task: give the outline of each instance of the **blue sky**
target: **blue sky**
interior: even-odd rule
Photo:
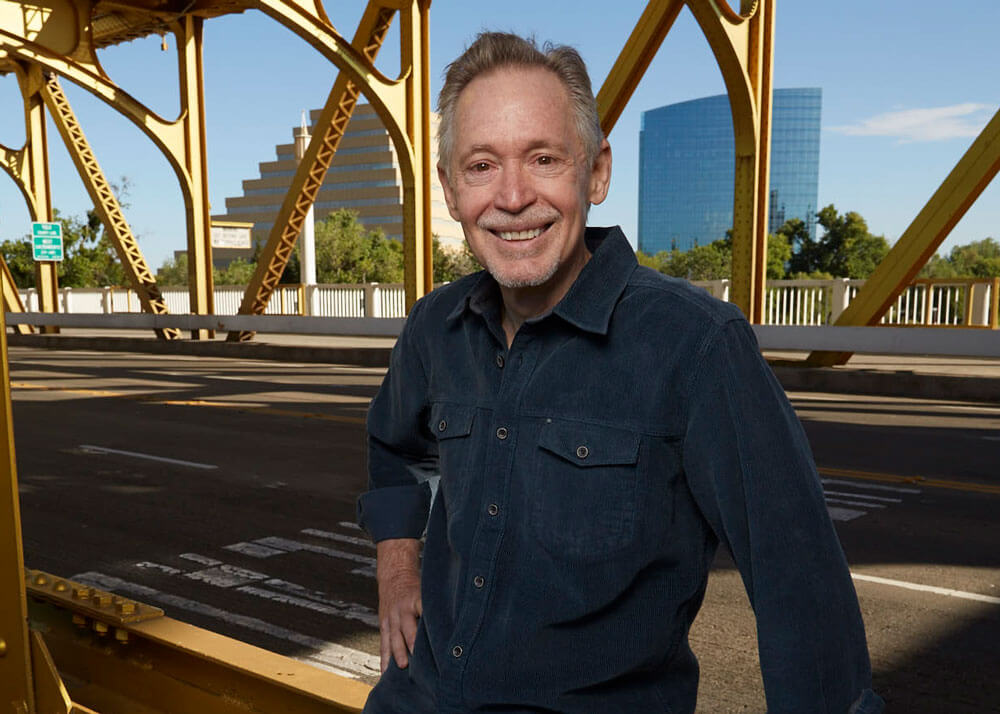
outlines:
[[[996,71],[1000,63],[995,34],[1000,24],[1000,3],[965,0],[944,4],[927,0],[840,0],[835,3],[780,0],[777,7],[775,87],[819,86],[823,92],[819,203],[861,213],[872,231],[895,242],[999,106]],[[288,142],[302,110],[322,106],[337,71],[304,42],[260,13],[248,12],[206,22],[205,58],[210,194],[214,213],[224,212],[224,198],[241,194],[241,180],[257,176],[257,162],[274,159],[274,144]],[[502,3],[435,0],[431,7],[432,94],[437,95],[443,69],[482,28],[511,30],[578,47],[587,62],[597,91],[646,4],[640,1],[507,0]],[[132,185],[126,213],[149,263],[155,268],[185,245],[183,203],[169,164],[135,126],[84,91],[64,81],[64,88],[109,179],[126,176]],[[724,92],[721,75],[692,15],[684,9],[612,133],[614,172],[609,199],[591,212],[592,224],[621,224],[634,241],[637,213],[638,136],[641,112],[670,103]],[[174,47],[163,53],[155,36],[103,50],[100,56],[107,73],[123,88],[164,116],[176,116],[178,108]],[[49,130],[54,203],[64,214],[84,214],[89,201],[56,131]],[[943,248],[1000,234],[1000,179],[989,186],[952,233]],[[0,143],[18,148],[25,138],[16,80],[0,76]],[[0,173],[0,240],[27,234],[29,217],[20,194],[6,175]],[[350,39],[365,4],[356,0],[341,0],[326,7],[336,27]],[[398,69],[398,34],[392,33],[378,63],[388,73]]]

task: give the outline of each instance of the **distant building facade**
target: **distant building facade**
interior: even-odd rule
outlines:
[[[355,109],[314,204],[315,217],[318,222],[338,209],[347,208],[359,213],[359,222],[368,229],[380,228],[387,237],[402,240],[402,181],[398,157],[389,135],[374,109],[369,104],[358,104]],[[294,143],[276,145],[276,160],[259,163],[259,177],[243,181],[243,196],[225,198],[226,214],[213,215],[213,221],[253,222],[253,243],[265,243],[297,169]],[[464,239],[460,224],[449,216],[436,170],[431,168],[431,229],[445,247],[458,247]],[[432,114],[432,132],[436,132],[437,117]],[[316,121],[320,112],[311,111],[311,121]],[[432,158],[432,167],[437,165],[436,151]]]
[[[660,107],[643,113],[640,134],[638,229],[638,249],[650,254],[674,248],[685,250],[723,238],[732,227],[735,153],[730,103],[725,94]],[[773,232],[791,218],[801,218],[814,238],[818,196],[821,102],[821,88],[792,88],[775,90],[773,95],[771,153],[769,192],[769,232]]]

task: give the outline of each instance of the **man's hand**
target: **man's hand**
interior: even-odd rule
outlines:
[[[422,613],[420,589],[419,539],[391,539],[380,541],[377,545],[377,577],[379,601],[379,615],[381,642],[381,671],[385,673],[391,655],[400,669],[406,668],[414,645],[418,619]]]

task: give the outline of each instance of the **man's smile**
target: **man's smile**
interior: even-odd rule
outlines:
[[[549,226],[538,227],[520,230],[506,231],[490,231],[495,235],[505,241],[511,242],[516,241],[526,241],[537,237],[543,233]]]

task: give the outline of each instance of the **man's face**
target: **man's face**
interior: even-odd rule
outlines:
[[[589,165],[571,113],[568,93],[556,75],[544,68],[504,68],[476,78],[461,93],[456,105],[450,177],[438,166],[451,216],[460,222],[472,252],[501,285],[508,288],[542,287],[558,298],[569,288],[589,256],[583,241],[588,205],[605,199],[610,175],[610,149],[605,140],[595,164]]]

